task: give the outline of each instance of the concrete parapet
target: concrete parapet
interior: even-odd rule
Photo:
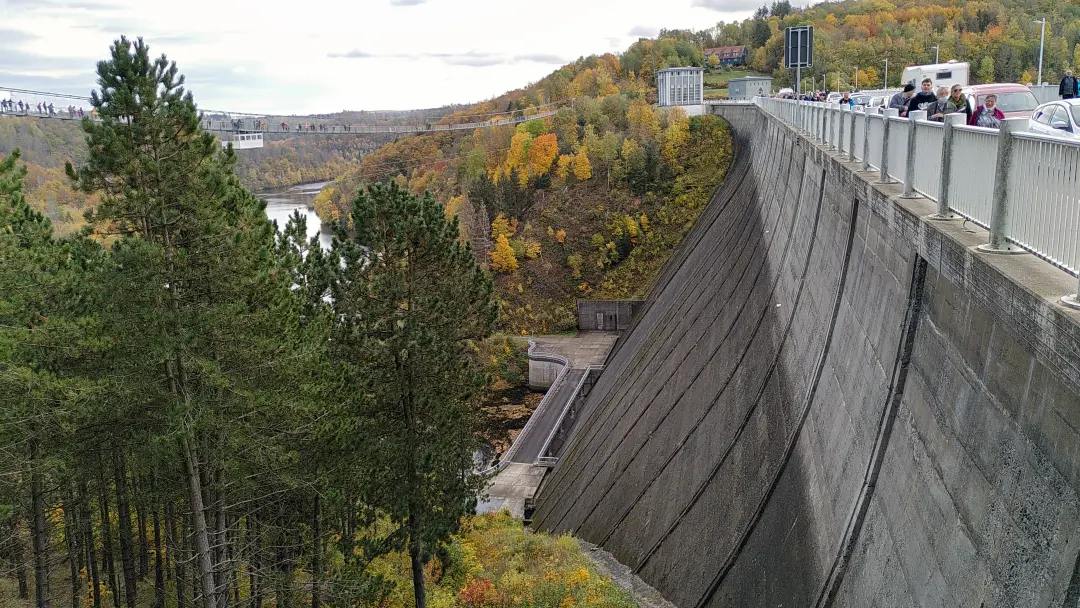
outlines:
[[[539,391],[546,390],[552,386],[559,376],[569,365],[567,358],[559,354],[537,350],[534,342],[530,341],[528,353],[529,369],[529,375],[528,386],[530,390]]]

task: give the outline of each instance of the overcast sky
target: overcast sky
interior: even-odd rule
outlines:
[[[121,34],[144,37],[155,56],[163,52],[178,65],[201,108],[242,112],[309,113],[349,110],[410,109],[479,101],[531,83],[579,56],[621,51],[640,36],[655,36],[661,27],[701,29],[748,16],[762,0],[546,0],[538,3],[513,0],[197,0],[0,0],[0,86],[88,95],[95,82],[95,62],[106,57],[109,44]]]

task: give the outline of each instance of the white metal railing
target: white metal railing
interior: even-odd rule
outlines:
[[[1006,216],[1005,232],[1012,241],[1027,249],[1036,249],[1043,255],[1058,265],[1075,267],[1080,254],[1080,208],[1078,204],[1078,164],[1080,160],[1080,142],[1040,137],[1030,133],[1016,133],[1013,152],[1013,175],[1008,184],[1010,190],[1006,200],[1015,201],[1022,200],[1027,203],[1021,213],[1011,213]]]
[[[869,128],[868,159],[870,168],[877,169],[881,167],[884,136],[884,117],[872,113],[870,116]]]
[[[857,108],[855,122],[855,132],[854,143],[855,141],[854,157],[860,161],[864,159],[863,150],[863,144],[866,132],[866,121],[864,115],[863,108]]]
[[[940,183],[943,130],[941,123],[922,119],[918,124],[915,143],[917,154],[915,161],[913,181],[915,191],[929,199],[937,200]]]
[[[989,230],[989,242],[979,249],[991,252],[1029,251],[1080,277],[1080,141],[1027,132],[1028,119],[1005,119],[998,130],[965,126],[960,115],[947,116],[945,124],[928,121],[924,112],[912,113],[912,117],[900,118],[893,109],[880,114],[875,109],[856,108],[853,125],[850,111],[837,105],[757,97],[753,102],[766,112],[851,161],[859,161],[863,170],[876,170],[884,181],[897,180],[904,188],[904,196],[922,195],[938,203],[937,220],[960,215]],[[1061,298],[1066,305],[1080,309],[1080,292]]]
[[[996,177],[997,134],[993,130],[976,127],[955,127],[953,137],[951,161],[952,165],[952,177],[948,185],[950,209],[974,221],[984,227],[988,227],[991,213],[993,189]]]
[[[888,170],[889,176],[901,183],[906,183],[907,168],[906,161],[908,146],[908,136],[910,132],[910,123],[905,119],[896,117],[890,119],[888,152]]]

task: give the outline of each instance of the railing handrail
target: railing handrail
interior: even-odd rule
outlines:
[[[558,418],[552,427],[539,452],[539,458],[554,458],[557,463],[557,457],[549,457],[545,456],[555,436],[556,435],[573,403],[580,393],[584,385],[588,381],[590,374],[594,371],[602,371],[605,367],[602,365],[593,364],[586,367],[582,376],[570,395]]]
[[[872,167],[871,154],[881,153],[878,166],[881,182],[899,181],[905,197],[922,196],[939,203],[934,219],[947,220],[958,214],[990,229],[989,242],[979,250],[996,253],[1029,252],[1080,278],[1080,238],[1074,222],[1060,218],[1080,218],[1080,177],[1074,169],[1080,150],[1080,140],[1027,131],[1028,119],[1007,119],[996,129],[961,124],[930,121],[923,112],[910,118],[884,115],[876,109],[855,110],[869,126],[869,117],[876,117],[884,123],[886,136],[863,146],[860,157],[864,171]],[[849,114],[835,104],[757,97],[754,101],[759,108],[829,150],[835,149],[853,162],[857,153],[853,132],[845,143],[842,121],[837,138],[836,122]],[[954,159],[974,154],[982,159],[978,177],[993,175],[992,204],[987,205],[987,179],[972,179],[969,168],[955,167],[958,177],[953,179]],[[988,142],[964,138],[958,139],[946,133],[966,133],[994,136],[992,173],[987,170]],[[1076,293],[1062,298],[1063,304],[1080,309],[1080,284]],[[899,129],[894,135],[908,138],[901,155],[897,140],[890,143],[889,131]],[[941,160],[937,167],[919,152],[936,156],[940,148]],[[926,172],[938,168],[937,184]],[[870,142],[869,127],[862,132],[866,142]],[[811,111],[784,109],[806,107]]]

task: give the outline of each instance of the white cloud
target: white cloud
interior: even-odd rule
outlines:
[[[316,113],[353,109],[407,109],[483,100],[538,80],[560,65],[591,53],[619,52],[642,35],[654,35],[661,28],[703,28],[744,15],[720,13],[693,3],[708,1],[717,10],[719,0],[674,0],[665,4],[649,0],[549,0],[538,14],[536,6],[500,0],[358,0],[307,0],[298,12],[296,1],[264,0],[256,9],[244,0],[188,0],[181,12],[165,0],[0,0],[0,85],[87,95],[95,85],[94,64],[107,56],[109,45],[122,34],[145,37],[154,56],[163,53],[176,62],[201,107],[260,112]]]

